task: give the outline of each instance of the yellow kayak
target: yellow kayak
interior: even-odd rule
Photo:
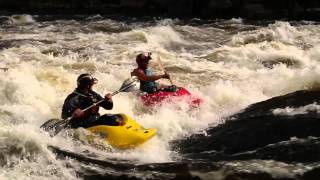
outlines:
[[[117,126],[99,125],[88,128],[86,129],[93,133],[97,134],[101,137],[106,138],[106,139],[110,145],[111,144],[113,147],[122,149],[133,148],[137,146],[142,144],[157,134],[157,129],[154,128],[146,129],[141,126],[128,116],[124,114],[115,114],[115,115],[119,121],[123,121],[126,123],[125,124],[121,126]]]

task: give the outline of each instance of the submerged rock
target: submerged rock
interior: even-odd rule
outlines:
[[[267,159],[278,159],[286,161],[319,161],[320,157],[317,157],[319,144],[317,137],[320,137],[320,113],[318,113],[316,108],[307,109],[303,112],[295,114],[277,114],[272,111],[276,109],[289,107],[293,108],[301,107],[312,104],[320,104],[320,91],[310,91],[304,90],[277,97],[261,102],[252,105],[248,107],[241,112],[228,118],[225,123],[207,130],[207,135],[200,134],[196,134],[181,140],[172,143],[181,153],[193,154],[213,151],[220,152],[219,156],[223,159],[230,159],[242,158],[246,156],[250,159],[256,158]],[[297,141],[290,142],[294,138],[307,139],[311,136],[317,139],[297,142]],[[276,143],[280,143],[287,140],[289,144],[285,145],[269,146]],[[293,157],[288,154],[285,157],[285,154],[290,152]],[[233,156],[238,153],[243,153],[245,154]],[[290,147],[290,150],[285,149]]]

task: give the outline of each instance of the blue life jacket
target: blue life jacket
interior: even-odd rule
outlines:
[[[140,79],[140,90],[144,92],[151,93],[156,92],[158,90],[158,86],[156,82],[155,81],[151,81],[147,82],[148,81],[141,81]],[[152,70],[150,69],[145,69],[144,72],[146,76],[152,76]]]

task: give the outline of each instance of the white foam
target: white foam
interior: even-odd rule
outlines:
[[[198,26],[189,28],[180,26],[173,21],[167,20],[154,25],[140,25],[129,31],[118,33],[87,33],[79,32],[75,24],[74,34],[61,31],[61,21],[37,28],[37,32],[31,32],[21,33],[1,31],[3,39],[9,41],[16,39],[23,41],[27,38],[35,40],[46,39],[52,43],[24,43],[20,46],[9,47],[0,51],[1,67],[9,67],[8,71],[0,71],[0,96],[1,100],[0,111],[1,127],[7,128],[0,131],[9,141],[4,141],[4,145],[16,148],[21,146],[24,152],[5,157],[10,161],[17,163],[15,168],[7,167],[1,168],[0,177],[24,177],[28,175],[33,178],[46,176],[53,168],[64,169],[64,163],[68,162],[77,167],[77,162],[52,160],[53,154],[46,150],[46,145],[53,145],[76,153],[93,152],[102,157],[108,157],[135,161],[141,163],[174,161],[179,155],[172,151],[169,142],[196,133],[202,133],[205,129],[223,122],[223,117],[233,114],[250,104],[276,96],[303,89],[311,89],[318,86],[320,77],[319,54],[319,34],[317,25],[310,25],[298,27],[285,22],[277,22],[266,27],[258,28],[254,31],[244,32],[232,37],[230,43],[216,48],[210,38],[189,38],[190,33],[201,33],[223,39],[230,37],[227,30],[216,27]],[[130,76],[130,71],[136,67],[135,57],[139,52],[152,51],[155,57],[160,55],[174,82],[179,86],[185,87],[193,93],[202,97],[206,101],[199,109],[189,110],[182,101],[174,104],[168,104],[155,110],[147,110],[141,106],[139,98],[129,93],[121,93],[113,97],[114,107],[112,111],[101,110],[101,113],[124,113],[130,116],[145,127],[156,127],[159,134],[140,148],[124,151],[113,149],[109,151],[98,150],[86,144],[81,143],[62,133],[52,139],[37,131],[42,123],[51,118],[59,118],[64,98],[75,89],[77,76],[82,73],[89,72],[99,79],[98,84],[93,89],[102,94],[118,90],[124,80]],[[69,170],[64,170],[53,177],[71,179],[75,177]],[[18,162],[16,157],[22,157],[33,153],[35,157],[29,160]],[[161,73],[156,62],[151,60],[151,65],[157,73]],[[230,20],[238,26],[247,26],[241,20]],[[201,46],[196,46],[190,51],[181,50],[197,43],[201,43]],[[194,52],[211,52],[199,57]],[[49,167],[44,173],[38,172],[41,167]],[[35,147],[35,151],[26,144],[29,141]],[[165,80],[161,80],[165,85],[170,83]],[[23,168],[28,170],[23,174]],[[72,29],[72,25],[67,26]]]
[[[268,27],[255,30],[251,31],[247,31],[240,33],[232,38],[232,39],[231,43],[234,45],[252,43],[254,43],[266,41],[278,41],[289,44],[292,44],[298,41],[301,37],[307,33],[308,33],[307,30],[302,30],[300,31],[295,27],[289,24],[291,23],[278,21],[273,24],[270,24]]]
[[[10,17],[9,18],[8,23],[18,25],[32,23],[36,22],[35,21],[31,15],[26,14],[24,15],[14,15]]]
[[[64,178],[71,179],[75,179],[75,177],[70,170],[64,168],[64,162],[58,161],[53,153],[47,149],[48,138],[39,134],[39,128],[31,125],[21,124],[22,125],[10,126],[5,126],[0,128],[0,141],[1,157],[0,163],[2,168],[0,168],[0,176],[10,179],[14,178],[35,179],[45,179],[50,178],[55,179]]]
[[[310,111],[316,111],[318,114],[320,111],[320,105],[316,104],[318,103],[313,103],[308,105],[296,108],[289,107],[283,108],[279,108],[272,110],[272,112],[274,115],[285,116],[285,115],[292,116],[301,114],[305,114],[309,112]]]

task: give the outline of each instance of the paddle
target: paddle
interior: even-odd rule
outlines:
[[[160,57],[159,55],[157,59],[160,69],[164,72],[162,73],[167,73],[167,72],[164,67],[161,61]],[[170,76],[169,80],[172,86],[173,85],[174,85],[172,80]]]
[[[72,116],[65,119],[50,119],[40,126],[40,128],[47,132],[48,132],[51,137],[57,135],[59,132],[67,127],[68,127],[70,121],[73,117]],[[112,97],[120,92],[131,92],[135,90],[136,90],[136,86],[137,78],[132,77],[125,80],[119,90],[116,91],[112,93]],[[82,110],[85,111],[86,111],[99,104],[103,102],[106,99],[103,99],[99,101],[84,109]]]

